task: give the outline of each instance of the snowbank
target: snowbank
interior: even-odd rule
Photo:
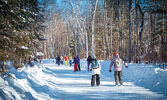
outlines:
[[[156,66],[143,64],[129,64],[129,66],[128,70],[125,70],[127,71],[123,73],[124,77],[124,81],[127,81],[134,82],[136,85],[144,87],[156,92],[162,93],[167,96],[167,69],[165,70],[159,69],[161,68],[156,68]]]

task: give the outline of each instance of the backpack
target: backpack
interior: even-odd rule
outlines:
[[[96,69],[99,68],[98,65],[97,60],[92,60],[92,69]]]
[[[118,57],[115,61],[116,63],[116,67],[122,67],[122,60],[119,58]]]

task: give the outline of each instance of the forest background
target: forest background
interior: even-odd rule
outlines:
[[[119,52],[120,57],[124,59],[127,62],[134,62],[138,63],[145,62],[155,64],[165,64],[167,60],[167,0],[0,0],[0,59],[3,63],[2,71],[4,71],[5,65],[5,60],[10,60],[14,62],[14,66],[18,68],[22,66],[22,62],[26,62],[30,57],[30,55],[42,59],[54,58],[58,55],[72,55],[73,57],[80,54],[80,58],[85,58],[89,55],[96,55],[97,58],[103,60],[109,60],[113,58],[113,52]],[[42,58],[36,53],[43,52]]]

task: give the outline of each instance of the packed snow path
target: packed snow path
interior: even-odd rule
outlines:
[[[114,79],[109,78],[111,77],[106,78],[106,76],[102,74],[100,78],[101,78],[101,85],[98,87],[91,87],[90,85],[91,77],[91,73],[84,69],[81,70],[83,71],[77,72],[73,72],[73,67],[65,66],[57,66],[53,64],[45,64],[45,73],[49,72],[50,77],[47,77],[48,81],[48,85],[49,84],[55,88],[54,94],[52,95],[56,95],[57,98],[54,99],[59,99],[66,100],[64,99],[72,100],[76,99],[77,100],[87,100],[91,99],[91,100],[95,99],[110,100],[108,99],[115,100],[121,100],[119,99],[128,100],[139,100],[143,99],[148,100],[165,100],[165,99],[162,94],[158,94],[151,91],[142,87],[136,86],[132,84],[134,83],[128,82],[124,82],[124,86],[120,87],[121,86],[115,87],[114,84]],[[111,76],[113,75],[112,73]]]
[[[155,69],[147,65],[146,67],[139,65],[131,64],[128,69],[123,67],[123,74],[124,86],[120,87],[121,86],[115,87],[114,84],[114,77],[113,72],[108,72],[109,61],[101,61],[102,70],[100,75],[101,85],[98,87],[90,87],[91,77],[91,72],[87,72],[87,64],[85,59],[81,61],[81,72],[74,72],[73,66],[70,67],[62,65],[60,66],[56,65],[53,60],[43,60],[43,64],[39,66],[38,64],[32,67],[24,67],[17,70],[13,68],[6,73],[4,73],[0,79],[0,100],[167,100],[167,97],[160,93],[166,93],[166,78],[167,74],[165,70],[163,73],[158,69],[154,70]],[[158,93],[145,88],[147,85],[155,87],[156,85],[158,88]],[[144,85],[144,87],[136,86],[136,82],[142,82]]]

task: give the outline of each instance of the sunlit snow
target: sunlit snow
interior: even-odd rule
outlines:
[[[167,93],[166,83],[167,71],[163,71],[159,68],[149,67],[152,65],[134,64],[129,64],[129,68],[123,68],[123,74],[124,86],[115,86],[114,79],[114,72],[108,72],[108,68],[111,61],[100,61],[102,68],[100,77],[101,83],[99,87],[90,87],[91,77],[91,72],[87,72],[87,66],[86,59],[81,60],[81,72],[74,72],[73,66],[68,66],[62,65],[58,66],[53,59],[47,60],[42,60],[42,64],[40,66],[37,62],[34,67],[26,66],[17,70],[12,67],[8,72],[2,74],[0,78],[0,100],[6,100],[13,99],[20,100],[25,99],[36,100],[98,100],[137,100],[166,100],[167,96],[166,91]]]

